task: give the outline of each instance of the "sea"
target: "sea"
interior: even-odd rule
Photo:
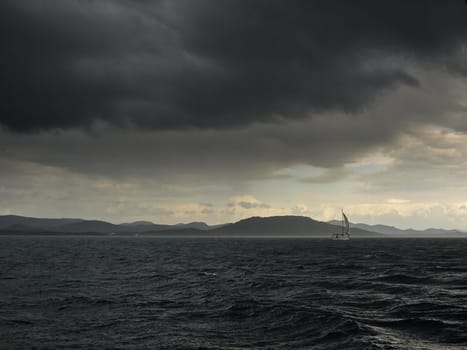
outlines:
[[[208,238],[106,237],[0,236],[0,349],[467,349],[467,239],[355,239],[348,241],[333,241],[329,239],[279,238]]]

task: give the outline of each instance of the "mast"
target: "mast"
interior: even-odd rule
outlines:
[[[344,233],[344,215],[343,208],[341,208],[341,215],[342,219],[341,222],[342,220],[341,225],[341,234],[343,237]]]

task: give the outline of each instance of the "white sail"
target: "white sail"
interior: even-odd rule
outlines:
[[[350,228],[349,221],[347,217],[344,213],[342,213],[345,223],[345,230],[344,234],[347,235],[349,235]]]

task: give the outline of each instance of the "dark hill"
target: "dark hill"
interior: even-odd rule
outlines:
[[[125,224],[115,225],[117,226],[114,230],[115,232],[126,233],[138,233],[150,231],[157,231],[171,229],[172,225],[157,224],[151,223],[145,223],[141,224],[137,223],[133,223],[131,224]]]
[[[212,228],[204,222],[192,222],[187,224],[181,223],[179,223],[173,226],[176,228],[194,229],[199,230],[208,230]]]
[[[4,215],[0,217],[0,229],[4,229],[10,227],[18,225],[24,225],[29,227],[29,229],[36,228],[46,228],[68,224],[83,221],[82,219],[74,219],[68,218],[58,219],[36,218],[28,217],[13,215]]]
[[[244,236],[248,235],[255,236],[255,235],[266,236],[282,235],[287,236],[319,236],[328,237],[334,233],[339,232],[340,227],[326,223],[314,220],[308,217],[298,216],[274,216],[272,217],[253,217],[239,221],[235,223],[226,225],[215,230],[216,233],[224,235],[240,235]],[[365,236],[370,237],[379,235],[376,233],[359,229],[351,230],[351,236]]]
[[[74,233],[109,233],[118,232],[119,226],[107,222],[95,220],[86,220],[79,222],[75,222],[59,226],[51,228],[49,229],[53,232]]]

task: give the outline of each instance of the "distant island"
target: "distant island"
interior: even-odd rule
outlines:
[[[173,225],[158,224],[147,221],[139,221],[130,223],[114,224],[104,221],[67,218],[58,219],[25,217],[14,215],[0,216],[0,235],[104,235],[129,236],[133,235],[146,236],[198,236],[221,237],[235,236],[248,237],[262,236],[293,237],[328,237],[340,230],[340,221],[321,222],[308,217],[298,216],[251,217],[237,222],[218,225],[209,225],[203,222],[182,223]],[[467,237],[467,233],[455,230],[431,229],[422,231],[412,230],[402,230],[391,226],[381,225],[351,224],[351,237],[371,238],[400,237]]]

